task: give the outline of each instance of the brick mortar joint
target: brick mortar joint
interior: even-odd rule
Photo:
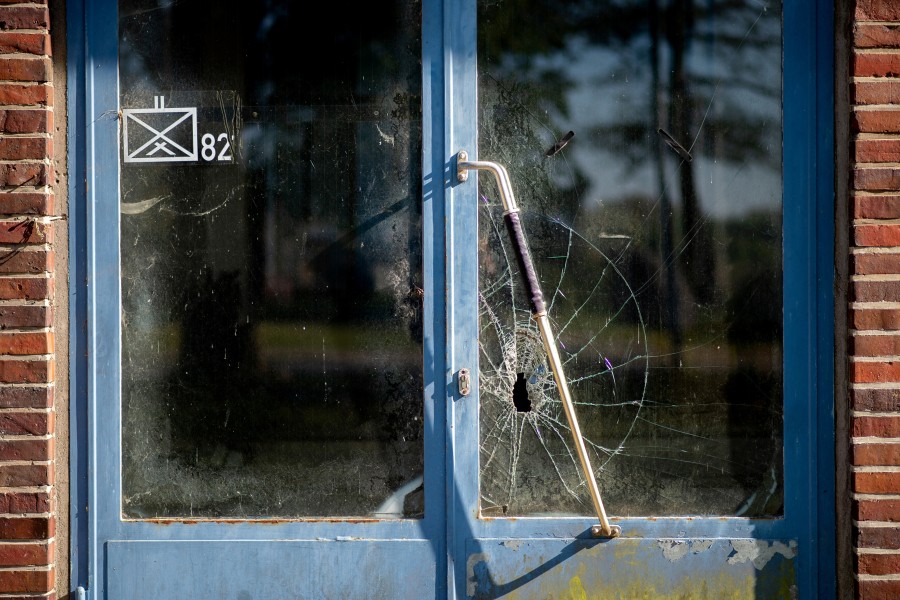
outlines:
[[[864,365],[868,364],[873,365],[889,365],[900,364],[900,357],[895,355],[883,356],[875,356],[851,354],[849,362],[852,364]],[[6,354],[0,354],[0,356],[10,356]],[[18,355],[22,357],[26,355]]]
[[[45,157],[30,159],[4,159],[0,160],[0,165],[9,165],[32,164],[42,164],[49,165],[53,163],[52,157],[43,156]]]
[[[53,538],[39,538],[41,539],[29,540],[14,539],[4,540],[0,540],[0,544],[5,545],[32,545],[36,544],[43,545],[49,545],[55,543],[56,540]]]
[[[853,219],[852,227],[873,226],[879,226],[883,227],[888,226],[900,226],[900,219],[895,218],[885,219],[861,218]],[[856,248],[867,247],[863,246],[854,245],[850,248]],[[890,247],[889,245],[884,247]]]
[[[900,523],[888,521],[860,520],[853,519],[852,524],[860,529],[895,529],[900,531]]]
[[[862,247],[850,247],[850,256],[879,256],[897,254],[900,250],[895,247],[879,247],[866,246]]]
[[[881,48],[859,47],[854,47],[853,49],[856,54],[895,54],[900,56],[900,49],[896,48]]]
[[[17,33],[40,34],[45,34],[49,35],[50,31],[49,27],[44,27],[34,23],[27,24],[23,23],[23,27],[19,28],[14,27],[2,30],[4,33]],[[7,8],[12,8],[8,5],[0,5],[0,10]],[[38,25],[38,27],[29,27],[24,25]],[[43,6],[39,6],[42,8],[47,8]],[[30,8],[28,7],[19,7],[22,8]]]
[[[896,282],[900,281],[900,272],[896,273],[869,273],[855,274],[851,275],[851,281],[856,282]],[[878,248],[892,249],[896,248],[900,251],[900,247],[886,246],[878,246]]]
[[[21,139],[25,140],[30,139],[45,139],[52,140],[53,138],[52,133],[42,132],[32,132],[28,133],[0,133],[0,140],[8,140]],[[14,105],[0,105],[0,109],[5,109]],[[22,105],[31,108],[35,105]]]
[[[860,582],[867,581],[900,581],[900,574],[883,575],[863,574],[858,573],[854,573],[855,578]]]
[[[36,54],[28,52],[12,52],[4,53],[0,52],[0,60],[17,59],[47,60],[51,60],[52,56],[48,54]],[[49,37],[49,33],[47,33],[46,36]],[[4,33],[0,30],[0,34]]]

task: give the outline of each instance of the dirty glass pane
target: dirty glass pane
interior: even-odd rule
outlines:
[[[310,7],[300,2],[122,0],[119,4],[121,119],[121,216],[123,513],[129,517],[420,517],[423,513],[421,490],[388,507],[380,506],[400,487],[416,490],[423,463],[422,406],[421,74],[420,7],[417,2],[369,3],[331,2]]]
[[[781,5],[777,0],[574,0],[480,0],[479,5],[479,158],[504,163],[511,175],[590,456],[607,510],[617,516],[708,515],[775,517],[783,513]],[[578,461],[502,221],[499,198],[491,177],[480,177],[480,317],[481,511],[484,516],[593,513]]]

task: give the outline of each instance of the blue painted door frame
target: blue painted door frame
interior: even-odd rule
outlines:
[[[833,597],[834,548],[833,293],[833,6],[825,0],[784,0],[784,141],[785,515],[783,519],[702,518],[626,519],[617,521],[626,533],[624,538],[603,543],[589,539],[590,518],[544,519],[482,519],[478,517],[478,393],[462,398],[455,389],[458,369],[469,368],[478,390],[476,183],[457,184],[451,162],[459,149],[477,152],[476,13],[474,0],[423,1],[423,187],[426,284],[435,293],[427,294],[425,344],[426,518],[421,521],[325,522],[155,523],[120,519],[118,212],[118,113],[116,3],[111,0],[70,0],[68,5],[71,339],[71,506],[73,587],[83,586],[92,598],[124,598],[133,584],[150,597],[199,597],[199,591],[238,597],[317,597],[324,588],[347,597],[371,597],[372,589],[382,589],[382,597],[497,597],[516,592],[526,597],[535,589],[563,591],[577,576],[585,589],[639,590],[640,580],[655,576],[672,591],[683,581],[733,577],[733,581],[755,581],[754,593],[766,593],[783,580],[774,570],[788,571],[804,599]],[[766,578],[750,558],[763,540],[771,555]]]

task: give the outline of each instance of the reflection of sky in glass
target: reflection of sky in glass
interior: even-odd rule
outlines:
[[[698,93],[693,138],[679,141],[693,153],[697,188],[703,207],[711,216],[734,216],[761,209],[779,208],[781,199],[780,22],[778,14],[762,3],[749,4],[745,17],[734,21],[713,19],[697,36],[698,40],[716,36],[728,39],[724,42],[692,42],[686,61],[688,76],[696,79],[693,89]],[[565,113],[550,105],[538,117],[546,123],[541,138],[550,148],[558,132],[575,131],[576,137],[566,150],[566,158],[588,178],[589,188],[583,196],[584,206],[618,201],[629,196],[655,196],[659,191],[650,152],[649,133],[643,137],[649,150],[646,159],[635,165],[619,157],[617,143],[603,132],[621,123],[644,118],[650,133],[656,129],[649,100],[652,83],[649,67],[650,39],[646,33],[634,38],[628,47],[598,45],[581,36],[572,36],[561,50],[531,57],[525,72],[520,61],[508,58],[497,71],[506,74],[518,70],[517,77],[537,82],[546,73],[563,74],[569,83],[565,90]],[[704,123],[729,116],[739,119],[751,117],[765,128],[764,141],[768,158],[735,160],[702,149]],[[668,181],[674,183],[678,167],[673,155],[664,165]],[[720,54],[723,44],[736,44],[739,51]],[[671,53],[664,47],[660,49],[661,64],[667,64]],[[761,39],[775,42],[760,46]],[[672,199],[675,205],[680,202],[676,193]]]

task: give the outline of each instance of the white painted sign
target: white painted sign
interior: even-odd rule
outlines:
[[[171,108],[165,106],[165,98],[161,96],[154,96],[154,108],[130,109],[123,109],[124,162],[128,163],[191,162],[198,160],[197,107],[183,108]]]

